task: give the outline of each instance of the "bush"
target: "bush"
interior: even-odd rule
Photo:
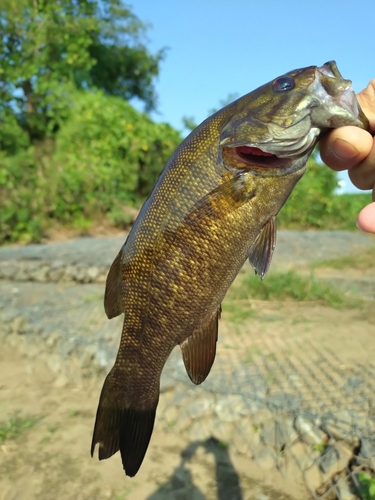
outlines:
[[[359,211],[367,204],[371,202],[371,194],[350,194],[336,195],[334,192],[337,186],[337,173],[326,167],[327,166],[317,163],[314,155],[309,159],[307,171],[298,183],[279,215],[278,219],[279,227],[283,228],[298,229],[356,229],[355,222]]]
[[[124,100],[116,97],[107,97],[101,92],[73,92],[68,118],[63,122],[54,139],[48,139],[27,149],[13,148],[16,154],[8,155],[4,152],[0,158],[0,242],[21,240],[28,241],[38,241],[47,227],[53,222],[71,225],[84,223],[89,224],[93,219],[106,217],[112,224],[121,225],[129,222],[126,206],[140,204],[151,189],[158,175],[170,156],[181,140],[178,132],[168,125],[153,123],[147,115],[138,112]]]

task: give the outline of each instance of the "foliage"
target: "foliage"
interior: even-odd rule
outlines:
[[[180,135],[170,125],[153,123],[147,115],[138,112],[125,101],[117,97],[106,97],[103,92],[76,91],[71,93],[71,106],[68,114],[54,138],[37,143],[13,155],[1,154],[0,159],[0,241],[39,241],[44,231],[52,221],[64,224],[85,227],[94,219],[106,217],[109,222],[120,226],[130,222],[126,206],[140,203],[149,192],[162,168],[180,141]]]
[[[0,422],[0,443],[16,438],[20,435],[26,430],[34,426],[41,417],[29,416],[20,416],[19,414],[15,414],[10,416],[8,420],[4,422]]]
[[[95,88],[102,89],[107,95],[115,95],[128,99],[135,96],[144,101],[148,109],[154,108],[156,99],[153,83],[154,77],[158,75],[160,62],[163,57],[163,50],[152,56],[143,43],[146,26],[119,0],[8,0],[2,0],[0,8],[0,117],[5,119],[5,127],[0,130],[0,148],[14,154],[19,141],[16,131],[17,126],[28,135],[30,141],[40,140],[55,132],[67,115],[70,102],[70,93],[72,88],[84,89]]]
[[[361,492],[360,490],[361,495],[364,500],[375,500],[375,477],[372,477],[370,474],[366,473],[361,473],[358,477],[359,482],[361,486]]]
[[[306,173],[298,183],[285,205],[278,216],[278,223],[280,228],[301,229],[356,229],[355,222],[360,210],[367,204],[371,202],[371,194],[348,194],[336,195],[334,192],[337,186],[337,173],[317,162],[316,153],[310,157]]]
[[[334,191],[337,186],[337,180],[335,172],[320,164],[316,160],[316,156],[312,155],[309,160],[306,172],[295,188],[287,202],[278,217],[278,221],[282,227],[291,227],[295,226],[312,227],[325,227],[323,219],[332,211],[332,205],[331,201]]]

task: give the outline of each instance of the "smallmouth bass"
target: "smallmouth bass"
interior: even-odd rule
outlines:
[[[262,279],[268,271],[276,241],[276,217],[305,170],[307,160],[320,137],[331,129],[346,125],[353,125],[369,130],[369,124],[357,101],[349,80],[343,79],[333,61],[320,67],[312,66],[287,73],[230,104],[207,119],[186,138],[171,157],[133,226],[125,243],[113,263],[107,278],[104,303],[108,319],[125,313],[121,340],[116,360],[104,383],[99,402],[93,436],[91,454],[99,443],[99,459],[107,459],[119,450],[126,475],[135,476],[142,462],[152,434],[159,395],[160,375],[168,357],[175,345],[180,345],[187,373],[195,384],[201,384],[209,373],[215,357],[221,302],[247,258]]]

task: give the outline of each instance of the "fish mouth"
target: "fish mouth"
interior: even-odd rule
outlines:
[[[272,123],[268,123],[269,133],[268,131],[269,139],[257,141],[252,140],[248,142],[239,140],[230,141],[230,138],[225,138],[221,141],[220,148],[220,156],[226,166],[237,169],[252,170],[258,168],[278,170],[284,170],[293,165],[295,161],[311,153],[319,138],[320,130],[316,127],[311,126],[310,117],[307,115],[289,127],[283,127],[278,124]]]
[[[282,158],[273,153],[268,152],[258,147],[242,145],[238,146],[232,147],[223,147],[223,154],[231,156],[235,159],[239,160],[244,166],[251,167],[257,166],[269,168],[284,168],[290,166],[293,160],[292,158]]]

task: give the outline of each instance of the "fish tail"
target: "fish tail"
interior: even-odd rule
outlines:
[[[158,400],[150,408],[138,410],[127,406],[121,397],[114,401],[113,394],[113,386],[112,373],[109,373],[104,383],[101,394],[97,411],[91,448],[91,456],[93,456],[96,444],[99,444],[99,460],[106,459],[110,457],[118,451],[120,451],[124,470],[127,476],[133,477],[138,471],[141,465],[148,447],[153,430],[156,411]]]

